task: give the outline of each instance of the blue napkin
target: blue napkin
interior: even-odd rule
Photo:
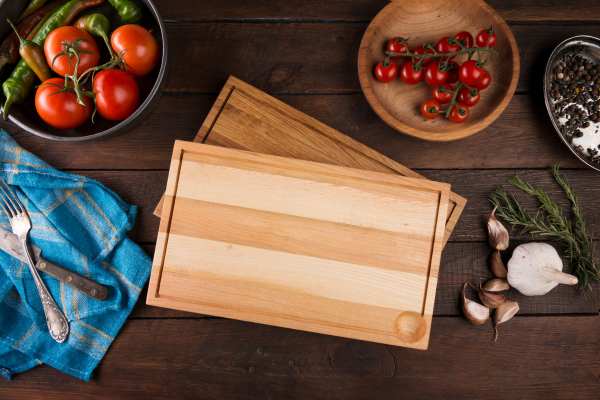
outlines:
[[[32,220],[31,242],[42,250],[42,254],[46,259],[109,287],[109,298],[104,301],[93,299],[45,274],[41,275],[57,304],[65,313],[69,321],[71,331],[66,343],[58,344],[49,336],[40,300],[27,265],[0,250],[0,374],[7,378],[43,363],[83,380],[89,380],[93,371],[102,359],[132,310],[149,276],[151,261],[141,248],[125,236],[135,222],[137,208],[126,203],[113,192],[95,180],[56,170],[22,148],[4,131],[0,130],[0,175],[15,191],[26,207]],[[4,213],[0,213],[0,228],[10,231],[10,226]]]

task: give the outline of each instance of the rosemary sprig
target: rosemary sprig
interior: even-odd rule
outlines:
[[[535,238],[557,242],[575,274],[578,276],[580,287],[589,288],[591,282],[600,280],[600,267],[594,260],[592,240],[588,233],[585,221],[576,194],[564,176],[560,174],[559,166],[555,165],[552,169],[554,179],[563,191],[570,204],[571,212],[571,219],[565,216],[562,209],[544,190],[535,187],[517,176],[513,177],[509,181],[513,186],[536,199],[539,204],[537,212],[533,215],[527,212],[513,195],[508,193],[502,188],[497,188],[490,197],[490,201],[497,209],[496,214],[506,222]]]

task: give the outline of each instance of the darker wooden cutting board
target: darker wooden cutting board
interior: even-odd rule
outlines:
[[[236,149],[343,166],[378,172],[393,173],[405,176],[426,179],[425,177],[412,170],[290,106],[233,76],[229,78],[195,137],[194,141]],[[444,240],[444,245],[453,231],[466,204],[466,199],[451,191],[446,222]],[[160,216],[161,208],[160,203],[155,211],[155,215]]]

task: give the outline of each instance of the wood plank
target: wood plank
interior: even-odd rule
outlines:
[[[45,367],[37,368],[9,382],[0,381],[0,397],[15,400],[44,399],[48,400],[105,399],[108,393],[115,399],[146,399],[150,395],[154,399],[282,399],[309,398],[314,400],[393,398],[402,393],[403,398],[443,399],[456,398],[497,399],[516,398],[539,399],[596,399],[600,390],[598,353],[600,349],[600,318],[596,316],[568,317],[517,317],[502,327],[499,342],[492,344],[490,326],[472,327],[460,318],[435,318],[431,349],[426,353],[382,345],[226,320],[130,320],[98,369],[93,383],[85,384]]]
[[[323,333],[422,349],[427,349],[448,205],[449,185],[431,181],[273,156],[196,143],[177,141],[174,148],[147,299],[147,304]],[[219,225],[231,219],[241,221],[239,228],[243,235]],[[344,256],[349,245],[363,250],[365,258]],[[204,215],[213,213],[226,218],[207,221]],[[313,241],[322,234],[326,245]],[[359,236],[363,239],[348,243],[346,239]],[[289,242],[304,244],[290,247]]]
[[[502,116],[486,130],[468,139],[444,144],[419,141],[396,132],[383,123],[371,110],[361,94],[345,95],[277,95],[276,97],[392,159],[410,168],[425,169],[537,168],[559,162],[565,167],[576,168],[584,167],[561,142],[547,119],[543,102],[534,102],[526,95],[517,95]],[[103,140],[87,143],[58,143],[36,138],[25,133],[10,129],[17,141],[27,149],[43,157],[47,162],[61,169],[168,169],[171,150],[174,140],[191,140],[208,113],[217,95],[174,95],[166,94],[160,99],[158,108],[141,125],[126,133]]]
[[[357,54],[360,42],[367,25],[362,23],[349,24],[297,23],[284,24],[268,23],[186,23],[168,24],[167,29],[170,43],[176,43],[170,50],[171,64],[165,90],[172,92],[199,93],[217,93],[229,75],[233,75],[269,93],[275,94],[292,93],[335,94],[344,93],[360,93],[357,71]],[[520,48],[522,73],[517,91],[523,92],[535,92],[543,84],[540,75],[550,52],[560,41],[577,34],[600,35],[600,25],[592,24],[560,25],[550,24],[541,26],[533,25],[515,25],[511,26]],[[189,76],[190,67],[196,72],[192,80]],[[277,41],[273,40],[273,31],[277,31]],[[206,62],[206,60],[217,60],[220,62]]]
[[[154,0],[164,18],[171,20],[183,21],[248,20],[309,21],[362,22],[370,20],[387,4],[388,0],[332,0],[328,1],[310,0],[296,0],[277,3],[276,7],[271,0],[256,0],[252,2],[252,7],[248,7],[245,0],[230,0],[226,2],[215,0],[203,0],[203,11],[199,13],[195,12],[194,4],[186,0]],[[488,3],[494,7],[508,22],[521,23],[556,21],[585,21],[596,22],[600,17],[600,5],[584,0],[547,0],[543,2],[536,0],[489,0]]]

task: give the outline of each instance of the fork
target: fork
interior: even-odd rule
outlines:
[[[16,195],[4,180],[0,178],[0,205],[8,217],[13,233],[17,236],[24,250],[28,262],[29,270],[32,275],[41,300],[50,336],[58,343],[62,343],[66,340],[69,333],[69,324],[64,314],[58,307],[37,271],[33,259],[32,253],[28,244],[28,235],[32,227],[30,218],[25,208]]]

